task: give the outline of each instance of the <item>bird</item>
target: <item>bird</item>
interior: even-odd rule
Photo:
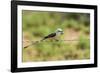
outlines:
[[[51,33],[43,38],[41,41],[43,41],[47,39],[54,39],[58,41],[57,37],[61,36],[64,32],[63,31],[61,28],[58,28],[55,32]]]
[[[23,48],[26,48],[32,45],[43,41],[47,39],[55,39],[56,41],[60,41],[56,38],[58,37],[64,33],[62,29],[60,28],[58,28],[55,32],[51,33],[43,38],[43,39],[39,41],[33,42],[29,45],[28,45]]]

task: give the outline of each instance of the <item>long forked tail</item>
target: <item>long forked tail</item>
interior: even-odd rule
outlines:
[[[37,43],[39,43],[39,41],[35,41],[34,43],[32,40],[31,44],[28,45],[23,48],[28,48],[28,47],[33,45]]]
[[[45,39],[44,38],[39,41],[41,42],[45,40]]]
[[[44,38],[38,41],[33,42],[32,40],[31,44],[28,45],[23,48],[28,48],[28,47],[40,42],[42,42],[47,38]]]

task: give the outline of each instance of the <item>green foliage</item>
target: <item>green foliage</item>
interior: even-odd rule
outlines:
[[[90,40],[85,36],[80,36],[78,45],[77,46],[78,48],[84,50],[85,49],[89,49],[90,47]]]

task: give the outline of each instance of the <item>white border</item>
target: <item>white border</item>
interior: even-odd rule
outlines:
[[[47,66],[51,66],[64,65],[71,65],[86,64],[93,64],[94,62],[94,10],[90,9],[84,9],[70,8],[65,8],[51,7],[46,7],[40,6],[42,7],[38,6],[27,6],[19,5],[17,11],[18,11],[17,14],[18,18],[17,19],[18,25],[17,23],[18,27],[17,29],[18,33],[17,36],[18,38],[17,43],[18,43],[17,47],[18,45],[17,56],[18,54],[17,59],[18,68],[33,67]],[[41,62],[22,62],[22,10],[30,10],[41,11],[39,10],[44,11],[54,11],[63,12],[67,12],[82,13],[90,13],[90,25],[91,23],[90,28],[90,32],[91,30],[90,35],[90,49],[91,47],[90,52],[90,59],[84,60],[72,60],[68,61],[70,60],[66,61],[55,61]]]

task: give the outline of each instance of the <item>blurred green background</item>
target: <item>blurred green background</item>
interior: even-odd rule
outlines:
[[[22,59],[23,57],[23,62],[47,61],[65,60],[74,60],[89,59],[90,57],[90,24],[90,14],[86,13],[75,13],[53,12],[34,11],[27,10],[23,10],[22,13],[22,18],[23,36],[23,47],[24,47],[31,44],[33,42],[31,41],[36,41],[40,40],[45,36],[53,32],[58,28],[61,28],[64,32],[64,33],[60,38],[59,40],[67,40],[65,41],[55,41],[47,40],[43,42],[37,43],[28,47],[29,48],[23,48],[23,52]]]

